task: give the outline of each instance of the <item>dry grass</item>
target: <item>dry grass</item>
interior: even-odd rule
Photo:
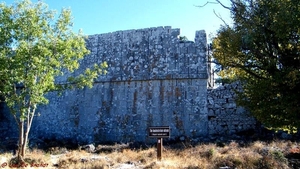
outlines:
[[[247,145],[234,142],[227,144],[222,144],[222,146],[216,146],[219,144],[203,144],[183,149],[177,149],[171,146],[165,146],[163,152],[163,158],[160,162],[156,158],[156,148],[152,147],[147,149],[133,149],[125,148],[121,150],[115,150],[108,152],[96,151],[99,153],[91,153],[81,150],[64,150],[62,154],[58,154],[59,151],[52,152],[51,151],[47,153],[41,150],[36,149],[29,152],[26,161],[29,165],[34,164],[48,164],[48,167],[32,167],[35,168],[63,168],[86,169],[126,168],[166,168],[171,169],[175,168],[194,169],[214,169],[226,166],[233,168],[244,169],[271,169],[275,168],[282,169],[287,169],[291,168],[288,161],[287,156],[293,153],[295,154],[300,153],[299,144],[295,142],[285,141],[276,141],[268,143],[259,141],[257,141]],[[13,159],[12,153],[4,153],[0,155],[0,165],[5,163],[9,164],[9,159]],[[8,168],[8,166],[0,166],[0,168]]]

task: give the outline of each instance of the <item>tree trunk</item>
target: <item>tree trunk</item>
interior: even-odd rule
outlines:
[[[22,147],[22,151],[21,149],[22,153],[22,157],[26,157],[25,156],[27,145],[28,135],[27,130],[24,135],[23,142],[24,140]]]
[[[19,138],[18,153],[18,159],[19,163],[21,161],[23,161],[24,154],[22,150],[23,150],[24,142],[23,135],[24,137],[24,120],[20,120],[19,125]]]
[[[33,117],[33,113],[31,116],[29,111],[27,119],[27,124],[25,134],[22,136],[24,136],[23,140],[24,138],[23,142],[24,140],[23,144],[22,151],[23,158],[25,156],[26,152],[27,145],[29,133],[30,130]]]
[[[25,127],[25,123],[24,120],[20,119],[19,126],[19,138],[18,155],[18,161],[20,162],[24,162],[24,158],[26,153],[28,139],[29,133],[33,119],[36,108],[36,106],[34,103],[33,108],[31,113],[30,105],[27,112],[26,129],[23,127]],[[25,134],[24,132],[25,129]]]

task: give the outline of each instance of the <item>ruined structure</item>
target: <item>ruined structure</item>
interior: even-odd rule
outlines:
[[[149,126],[171,126],[171,139],[182,136],[189,137],[206,137],[212,134],[226,134],[253,127],[252,121],[244,125],[244,121],[249,119],[239,118],[239,114],[244,114],[233,104],[223,104],[228,108],[223,108],[221,104],[215,104],[221,99],[214,95],[212,90],[208,90],[211,96],[207,96],[208,77],[207,62],[206,35],[205,31],[197,31],[194,42],[179,40],[180,30],[169,27],[159,27],[144,29],[123,31],[89,36],[86,42],[87,48],[92,52],[82,60],[80,69],[74,73],[57,79],[58,83],[64,83],[67,76],[77,75],[87,67],[92,67],[95,63],[99,64],[105,61],[109,64],[108,74],[99,78],[92,89],[74,90],[65,91],[60,97],[55,93],[48,93],[49,104],[39,108],[40,116],[35,117],[30,136],[40,138],[71,139],[79,143],[98,142],[129,142],[133,141],[152,142],[156,140],[147,137],[147,130]],[[230,121],[232,117],[226,111],[236,110],[234,123],[223,122]],[[231,96],[221,97],[226,101],[232,101]],[[6,126],[1,121],[0,128],[5,130]],[[9,133],[2,133],[2,135],[9,135]],[[223,113],[227,118],[222,118]]]
[[[215,89],[208,89],[207,97],[208,119],[209,122],[208,127],[208,131],[210,136],[217,135],[215,136],[226,135],[233,135],[242,131],[246,131],[250,129],[254,129],[256,122],[254,118],[242,107],[236,105],[235,100],[236,97],[235,90],[241,91],[241,85],[237,82],[231,84],[227,84],[219,87]]]

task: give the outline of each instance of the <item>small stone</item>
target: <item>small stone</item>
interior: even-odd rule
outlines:
[[[221,167],[218,169],[232,169],[230,167],[226,166],[225,167]]]
[[[87,144],[89,145],[85,145],[80,148],[83,149],[88,152],[91,153],[95,151],[95,146],[92,144]]]

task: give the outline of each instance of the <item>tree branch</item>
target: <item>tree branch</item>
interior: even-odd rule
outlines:
[[[222,7],[231,11],[232,9],[231,8],[226,6],[219,1],[221,0],[216,0],[218,4],[220,4]],[[231,3],[234,3],[232,2],[234,1],[230,0]]]
[[[230,26],[222,19],[222,17],[218,14],[216,14],[215,10],[213,10],[214,14],[228,27]]]
[[[239,64],[233,63],[234,64],[229,63],[228,66],[238,68],[255,77],[259,79],[266,79],[266,78],[257,74],[250,69],[248,68],[253,68],[255,67],[260,68],[256,66],[247,66]]]
[[[201,7],[199,8],[204,7],[209,4],[218,4],[218,2],[214,2],[208,1],[203,5],[193,5],[196,7]]]

